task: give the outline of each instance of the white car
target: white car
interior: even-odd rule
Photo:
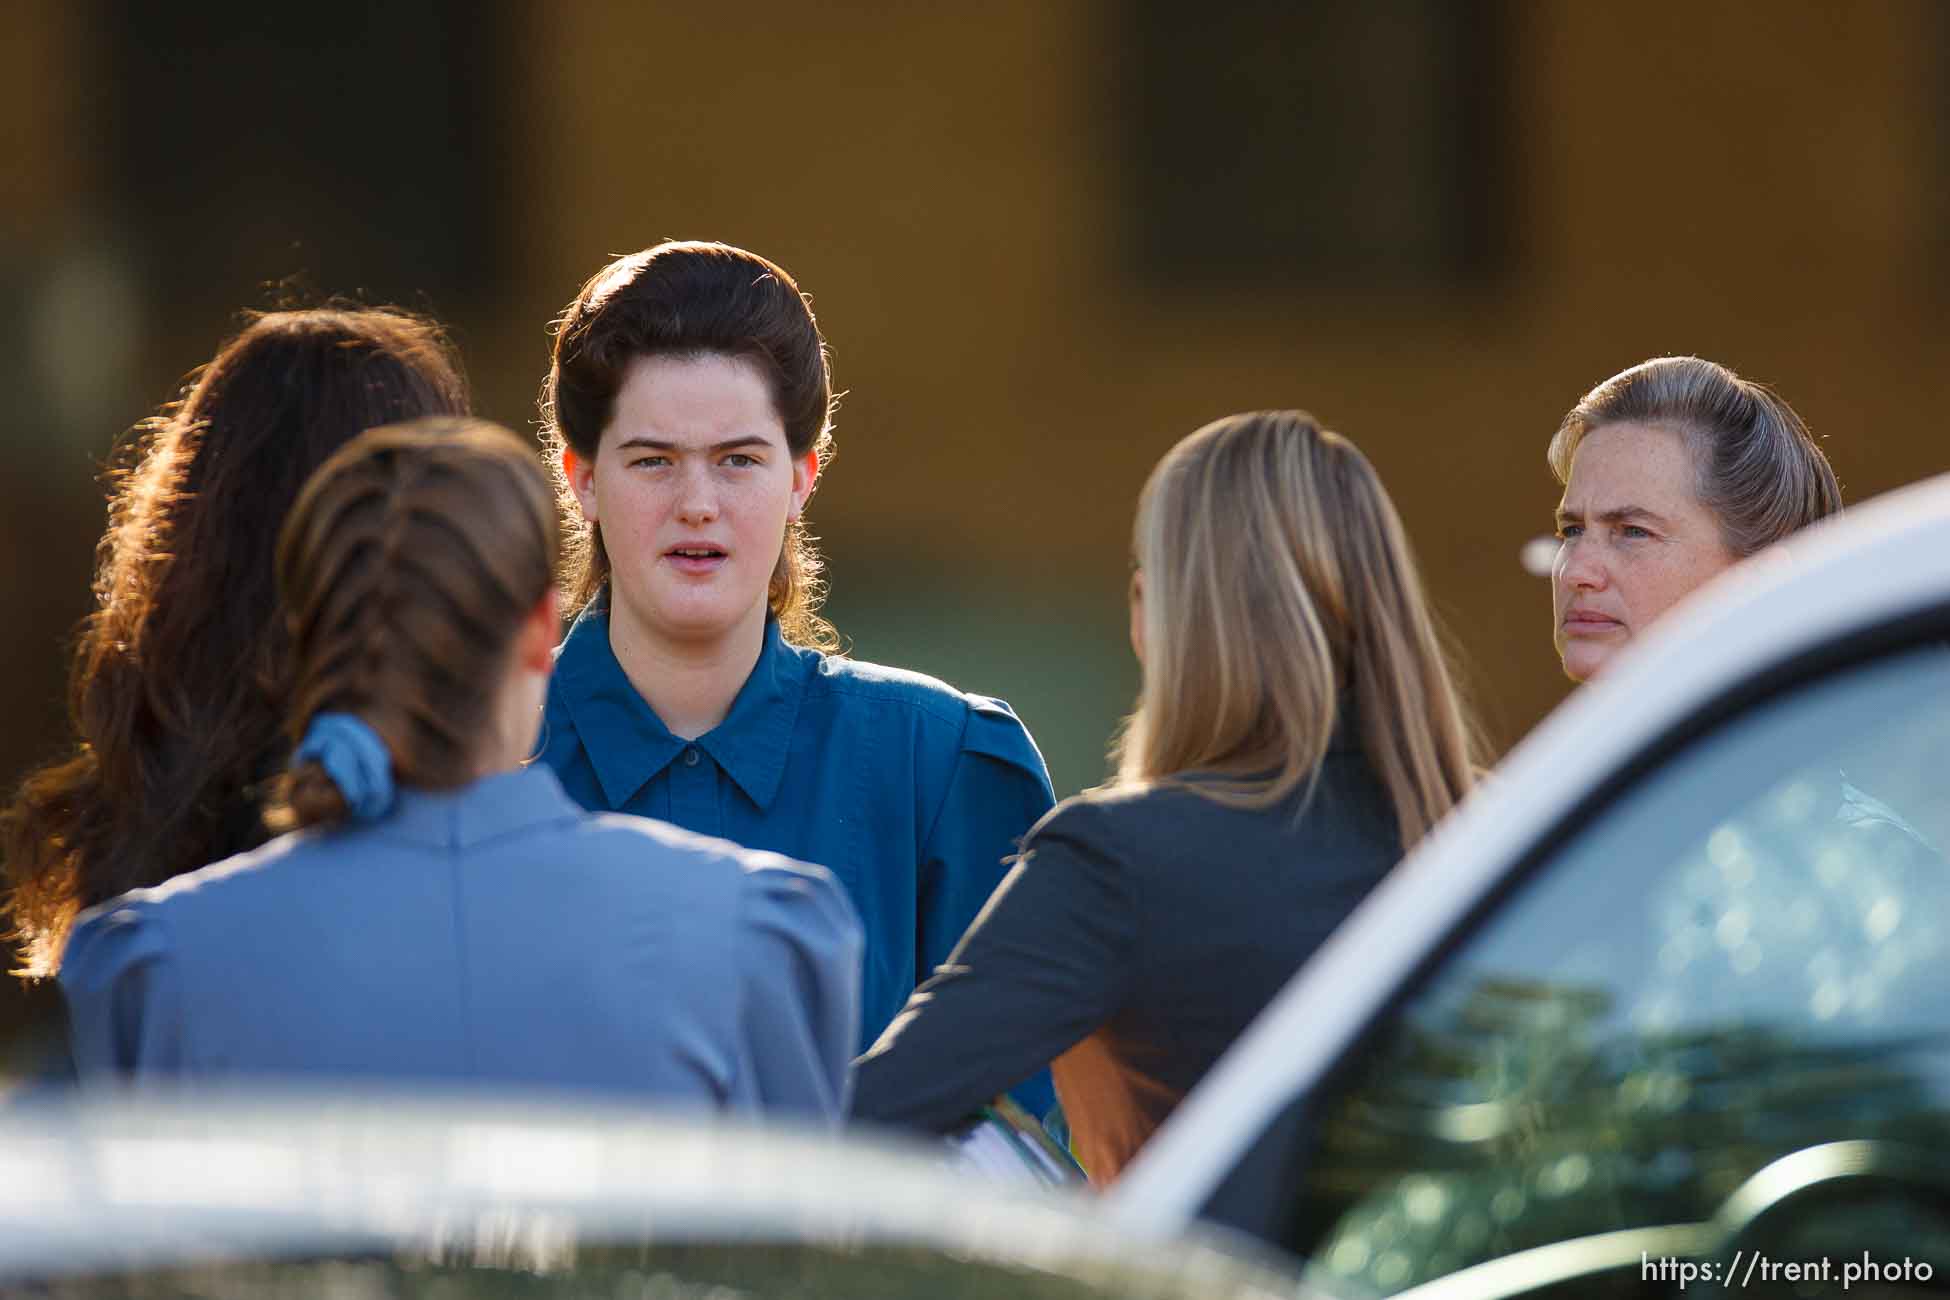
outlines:
[[[1430,1282],[1429,1294],[1701,1294],[1703,1288],[1811,1295],[1950,1285],[1950,874],[1940,850],[1950,843],[1950,475],[1884,497],[1790,539],[1785,555],[1742,566],[1686,602],[1555,712],[1371,896],[1157,1133],[1108,1196],[1112,1215],[1135,1234],[1169,1234],[1203,1216],[1249,1230],[1308,1261],[1308,1277],[1333,1293],[1385,1295]]]
[[[896,1300],[1274,1300],[1310,1294],[1271,1252],[1203,1230],[1164,1241],[1135,1241],[1110,1226],[1092,1199],[1077,1192],[1000,1185],[949,1170],[943,1148],[912,1148],[621,1107],[463,1095],[353,1096],[342,1089],[320,1095],[224,1091],[83,1096],[0,1109],[0,1294],[53,1298],[272,1297],[399,1300]]]

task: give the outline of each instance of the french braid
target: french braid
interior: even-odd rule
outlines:
[[[378,733],[392,755],[395,778],[401,785],[450,789],[471,780],[514,632],[549,589],[555,558],[557,521],[542,469],[512,433],[482,420],[436,419],[369,431],[327,462],[301,495],[279,545],[278,574],[297,663],[288,730],[297,739],[319,712],[355,713]],[[345,817],[345,802],[323,767],[313,761],[291,771],[266,815],[275,829],[337,822]]]

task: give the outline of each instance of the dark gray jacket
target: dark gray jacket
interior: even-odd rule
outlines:
[[[1301,791],[1269,810],[1239,810],[1174,784],[1074,797],[1051,811],[1027,836],[1024,854],[944,965],[925,983],[857,1066],[854,1116],[860,1120],[937,1132],[953,1131],[992,1097],[1051,1061],[1076,1152],[1094,1181],[1107,1182],[1299,967],[1402,855],[1392,807],[1367,762],[1343,729],[1331,747],[1305,805]]]

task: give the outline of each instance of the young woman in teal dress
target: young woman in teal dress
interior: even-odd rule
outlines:
[[[834,630],[816,615],[820,566],[803,515],[832,447],[833,392],[827,350],[807,301],[786,271],[753,253],[718,243],[666,243],[613,261],[585,284],[559,319],[543,400],[544,434],[557,470],[571,548],[565,583],[575,621],[562,645],[548,698],[542,758],[586,807],[633,812],[828,867],[847,886],[866,929],[861,1047],[877,1037],[920,980],[944,959],[1002,877],[1021,836],[1054,802],[1045,766],[1030,736],[1006,704],[922,675],[839,656]],[[1052,1094],[1035,1081],[1016,1095],[1040,1115]]]

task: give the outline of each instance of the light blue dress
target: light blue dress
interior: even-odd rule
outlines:
[[[834,1120],[845,1110],[848,1062],[858,1035],[861,928],[845,892],[827,871],[629,815],[588,815],[539,764],[444,793],[402,789],[395,809],[379,822],[283,836],[257,850],[90,909],[74,929],[60,974],[80,1076],[231,1078],[243,1075],[570,1089]]]

